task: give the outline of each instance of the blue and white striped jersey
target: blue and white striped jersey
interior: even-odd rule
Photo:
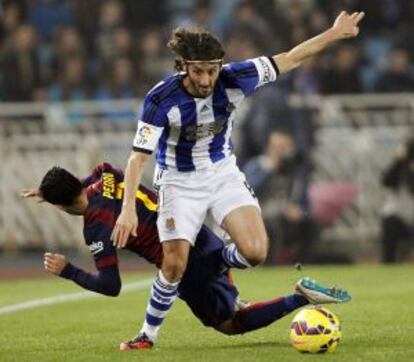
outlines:
[[[223,66],[216,84],[213,94],[205,98],[196,98],[189,94],[182,86],[181,79],[184,73],[177,73],[165,79],[148,92],[145,98],[141,117],[138,123],[137,131],[133,144],[133,150],[150,153],[158,146],[156,157],[159,169],[174,169],[185,172],[203,169],[216,162],[230,156],[232,152],[231,134],[236,110],[242,100],[260,86],[276,80],[278,72],[277,67],[272,58],[265,56],[240,62],[227,64]]]

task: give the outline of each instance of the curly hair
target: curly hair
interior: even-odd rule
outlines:
[[[172,36],[167,45],[178,57],[175,62],[175,68],[182,71],[185,61],[207,61],[221,59],[225,56],[225,52],[221,43],[212,34],[205,30],[200,28],[187,28],[179,27],[173,31]]]
[[[82,185],[79,179],[74,176],[69,172],[62,168],[55,166],[46,173],[41,182],[39,189],[43,199],[51,204],[58,205],[69,206],[73,204],[75,200],[80,194],[82,189]]]

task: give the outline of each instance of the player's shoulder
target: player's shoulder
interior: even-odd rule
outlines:
[[[123,172],[115,167],[109,163],[103,162],[96,165],[92,174],[89,178],[90,180],[87,184],[87,193],[89,198],[94,197],[96,203],[96,196],[99,199],[103,199],[114,200],[116,194],[117,186],[123,181],[124,177]]]
[[[144,101],[149,101],[159,106],[161,106],[170,100],[170,98],[180,90],[180,76],[179,72],[169,76],[160,82],[151,89],[147,94]]]
[[[122,171],[115,169],[111,164],[104,162],[96,165],[92,170],[90,174],[82,179],[81,180],[82,186],[84,187],[88,187],[101,180],[102,176],[105,172],[111,172],[115,173],[119,176],[123,177]]]
[[[244,73],[250,71],[255,71],[256,69],[255,64],[260,58],[261,57],[257,58],[247,59],[245,60],[232,62],[224,64],[222,68],[221,73],[222,76],[233,77],[237,77],[240,73]]]
[[[238,87],[237,79],[242,77],[256,74],[256,68],[254,63],[254,59],[247,59],[247,60],[235,62],[232,62],[224,64],[221,70],[220,75],[220,80],[224,83],[225,87],[233,88],[234,87]]]
[[[94,168],[94,172],[102,172],[115,169],[113,168],[115,167],[111,164],[107,162],[101,162],[97,164],[96,164]]]
[[[115,167],[111,164],[107,162],[103,162],[98,164],[97,164],[94,169],[94,173],[100,178],[103,180],[110,174],[119,182],[123,180],[123,171]]]

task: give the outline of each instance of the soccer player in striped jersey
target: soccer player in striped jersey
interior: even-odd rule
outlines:
[[[83,215],[85,240],[94,258],[97,270],[97,275],[87,272],[69,263],[63,255],[49,252],[45,253],[44,261],[45,269],[55,275],[71,280],[86,289],[110,296],[118,295],[121,288],[116,249],[113,245],[110,237],[116,218],[120,214],[124,188],[122,172],[105,163],[97,166],[91,175],[82,181],[63,169],[55,167],[46,173],[39,188],[23,191],[23,197],[38,196],[44,201],[54,204],[60,209],[75,215]],[[180,298],[184,300],[198,319],[206,326],[210,326],[225,334],[238,334],[264,327],[296,309],[309,303],[345,302],[350,299],[346,292],[325,288],[307,279],[300,280],[296,286],[296,293],[283,297],[260,303],[248,304],[241,302],[238,297],[238,291],[231,281],[228,272],[222,273],[220,269],[222,258],[223,242],[204,225],[197,236],[196,246],[191,251],[187,270],[179,287]],[[141,220],[136,237],[129,239],[126,248],[142,257],[159,268],[162,263],[163,255],[156,228],[157,216],[155,194],[142,186],[135,192],[137,212]],[[162,322],[169,303],[177,294],[171,294],[158,275],[154,282],[151,300],[147,309],[147,322],[156,327]],[[139,335],[130,341],[121,343],[121,350],[152,348],[154,341]]]
[[[180,28],[175,31],[168,45],[177,56],[176,65],[179,72],[163,80],[148,92],[145,98],[141,117],[138,122],[137,130],[125,174],[125,197],[123,207],[112,234],[114,244],[118,247],[125,247],[130,234],[135,235],[138,224],[134,199],[136,187],[140,184],[144,167],[153,151],[157,148],[156,159],[155,185],[159,191],[159,215],[157,223],[164,254],[159,278],[172,295],[176,292],[187,265],[190,248],[196,241],[196,237],[208,211],[214,220],[227,232],[234,243],[224,248],[223,253],[224,262],[229,267],[245,268],[256,265],[264,261],[267,253],[268,241],[258,202],[237,166],[232,150],[231,133],[236,110],[244,98],[263,85],[276,80],[278,76],[299,66],[305,61],[339,40],[356,36],[359,31],[358,25],[365,14],[357,12],[350,14],[342,11],[328,30],[300,44],[287,52],[268,57],[264,56],[240,62],[223,65],[224,50],[218,40],[207,31]],[[141,334],[155,340],[154,326],[145,323]]]

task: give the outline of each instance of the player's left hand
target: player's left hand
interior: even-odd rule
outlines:
[[[67,263],[66,258],[64,255],[47,252],[44,255],[44,268],[50,273],[59,276],[62,271],[66,265]]]
[[[358,25],[365,15],[365,12],[355,12],[350,15],[346,11],[342,11],[338,16],[333,24],[332,28],[336,33],[338,39],[342,39],[354,37],[358,35],[359,31],[359,27]]]
[[[23,189],[20,194],[21,197],[24,198],[30,198],[34,197],[39,199],[38,200],[39,203],[44,202],[44,201],[41,195],[40,190],[36,189]]]

